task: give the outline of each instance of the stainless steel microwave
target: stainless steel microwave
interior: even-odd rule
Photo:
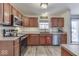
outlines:
[[[14,26],[21,26],[22,24],[22,23],[21,19],[16,16],[11,15],[11,20],[12,20],[11,24]]]

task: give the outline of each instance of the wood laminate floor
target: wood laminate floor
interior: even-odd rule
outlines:
[[[60,46],[28,46],[24,54],[24,56],[60,56],[61,55]]]

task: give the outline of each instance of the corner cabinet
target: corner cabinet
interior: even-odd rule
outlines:
[[[11,13],[11,5],[8,3],[4,3],[3,5],[4,13],[3,11],[4,15],[4,23],[8,25],[12,24],[11,23],[11,17],[10,19]]]

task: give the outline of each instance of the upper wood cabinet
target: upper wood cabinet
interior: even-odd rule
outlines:
[[[51,20],[51,26],[54,27],[64,27],[64,18],[62,17],[52,17]]]
[[[18,15],[18,18],[22,19],[22,15],[19,11],[17,17]]]
[[[0,3],[0,24],[4,23],[3,22],[3,3]]]
[[[58,25],[58,19],[56,18],[51,18],[51,26],[53,27],[57,27]]]
[[[13,7],[12,8],[12,13],[14,16],[18,16],[18,14],[17,10]]]
[[[29,27],[29,21],[28,17],[23,17],[22,20],[22,25],[25,27]]]
[[[8,24],[9,26],[11,23],[11,16],[10,18],[11,14],[11,5],[8,3],[4,3],[3,7],[4,5],[4,23]]]
[[[36,17],[28,17],[29,19],[29,26],[32,27],[38,27],[38,18]]]
[[[21,19],[22,19],[22,15],[16,8],[12,7],[12,14],[17,17]]]
[[[64,18],[59,18],[58,21],[58,26],[60,27],[64,27]]]

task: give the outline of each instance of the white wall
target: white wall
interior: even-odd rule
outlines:
[[[70,10],[66,11],[62,14],[59,16],[64,17],[64,28],[63,28],[66,33],[67,31],[67,36],[68,42],[69,44],[70,38],[70,11],[68,11]]]

